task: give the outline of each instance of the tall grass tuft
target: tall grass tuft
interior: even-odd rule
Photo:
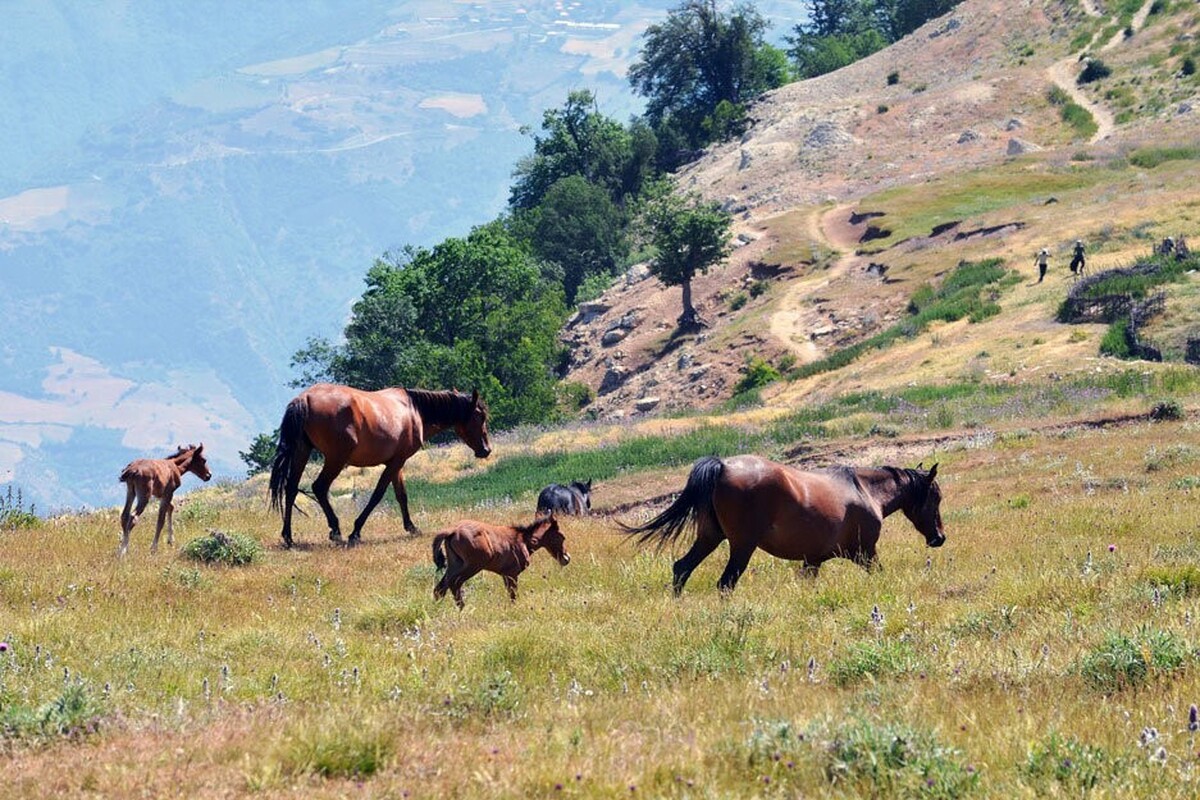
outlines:
[[[385,768],[394,751],[394,742],[387,733],[377,728],[346,724],[333,725],[318,725],[314,728],[300,731],[284,744],[280,757],[283,772],[293,776],[313,775],[325,778],[362,778],[371,776]]]
[[[823,758],[825,775],[831,784],[844,784],[855,796],[888,797],[959,798],[971,795],[979,783],[979,772],[964,760],[960,751],[941,744],[932,733],[897,724],[880,724],[865,720],[856,720],[833,728],[825,734]]]
[[[1145,684],[1156,674],[1171,673],[1183,667],[1189,655],[1188,646],[1172,632],[1142,627],[1134,637],[1117,632],[1109,632],[1101,643],[1083,655],[1077,663],[1077,671],[1089,686],[1106,694],[1111,694],[1127,689],[1137,688]]]
[[[1102,748],[1083,743],[1073,737],[1063,736],[1053,730],[1049,735],[1031,745],[1026,760],[1021,769],[1022,773],[1040,789],[1039,794],[1045,793],[1052,782],[1072,793],[1089,791],[1101,785],[1111,784],[1121,776],[1127,766],[1124,758],[1110,754]]]
[[[189,541],[184,547],[182,553],[188,558],[206,563],[216,563],[234,566],[250,564],[260,559],[263,553],[263,548],[259,542],[246,534],[225,532],[211,529],[207,535]]]

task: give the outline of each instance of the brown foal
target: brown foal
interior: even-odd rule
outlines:
[[[545,548],[564,567],[571,561],[565,549],[565,540],[553,515],[537,517],[532,524],[524,526],[500,526],[469,520],[460,521],[452,530],[437,535],[432,542],[433,558],[436,568],[446,570],[434,589],[434,599],[440,599],[450,590],[459,608],[463,608],[462,587],[466,581],[481,571],[486,570],[501,575],[512,601],[516,600],[519,574],[529,565],[531,554],[539,548]]]
[[[184,473],[191,472],[207,482],[211,477],[203,452],[203,444],[179,447],[175,454],[165,459],[138,459],[127,465],[120,475],[119,480],[127,485],[127,496],[121,516],[122,537],[119,552],[122,557],[127,552],[131,532],[152,497],[161,498],[155,533],[150,552],[156,552],[162,529],[165,521],[168,529],[168,544],[173,544],[173,493],[180,487]],[[135,496],[138,504],[131,512]]]

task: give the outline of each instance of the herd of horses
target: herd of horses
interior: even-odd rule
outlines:
[[[802,573],[815,577],[824,561],[846,557],[870,571],[877,567],[877,545],[884,517],[901,510],[932,548],[945,543],[936,464],[929,469],[837,467],[807,472],[751,454],[722,459],[707,456],[694,463],[683,490],[668,508],[641,525],[618,524],[626,534],[659,546],[676,541],[687,528],[695,531],[692,546],[673,564],[673,589],[679,595],[694,569],[724,541],[729,541],[729,559],[718,585],[723,592],[732,591],[757,548],[781,559],[801,562]],[[307,389],[287,404],[269,477],[270,506],[281,514],[283,547],[293,547],[291,520],[302,474],[314,449],[324,456],[311,492],[325,514],[331,542],[342,542],[340,523],[329,501],[330,486],[345,466],[385,467],[368,501],[356,519],[347,544],[357,544],[367,518],[391,485],[399,504],[406,532],[419,534],[409,512],[403,464],[436,434],[451,429],[481,460],[492,453],[487,427],[488,407],[478,393],[392,388],[372,392],[323,382]],[[445,571],[433,590],[437,599],[450,591],[461,609],[463,583],[482,570],[501,574],[511,599],[516,599],[518,577],[536,550],[545,548],[563,566],[570,562],[558,516],[587,514],[590,509],[592,480],[543,488],[532,524],[504,526],[466,520],[433,538],[433,563]],[[127,498],[121,517],[121,555],[127,551],[130,533],[152,496],[162,498],[151,552],[155,551],[165,521],[172,544],[172,496],[188,471],[207,481],[211,478],[201,445],[183,447],[166,459],[140,459],[126,466],[119,479],[127,485]]]

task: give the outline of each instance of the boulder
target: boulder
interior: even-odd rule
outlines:
[[[629,369],[619,366],[613,366],[608,369],[602,379],[598,390],[598,394],[603,395],[612,392],[621,386],[628,377],[630,373]]]
[[[601,344],[606,347],[610,347],[622,341],[627,335],[627,331],[620,328],[612,328],[604,333],[601,339]]]
[[[635,401],[635,407],[637,411],[644,413],[652,410],[660,404],[660,397],[645,397]]]
[[[1015,156],[1037,151],[1041,149],[1038,145],[1026,141],[1015,137],[1009,140],[1006,149],[1006,154],[1010,156]]]

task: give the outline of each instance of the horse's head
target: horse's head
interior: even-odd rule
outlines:
[[[591,504],[590,495],[592,483],[592,478],[585,482],[575,481],[571,483],[571,488],[579,494],[584,511],[591,511]]]
[[[565,548],[565,539],[559,527],[556,517],[552,513],[536,520],[529,536],[528,548],[531,552],[541,547],[546,549],[563,567],[570,563],[570,557]]]
[[[910,521],[925,538],[928,546],[939,547],[946,542],[940,510],[941,492],[936,480],[938,465],[934,464],[927,473],[919,467],[911,473],[915,476],[913,495],[913,501],[903,506],[903,511]]]
[[[210,480],[212,475],[207,465],[206,459],[203,454],[203,445],[202,443],[194,449],[186,470],[192,472],[206,482]]]
[[[492,450],[487,429],[488,409],[485,401],[479,395],[476,389],[472,394],[470,400],[470,410],[466,418],[455,424],[454,428],[460,439],[472,449],[477,458],[487,458]]]

